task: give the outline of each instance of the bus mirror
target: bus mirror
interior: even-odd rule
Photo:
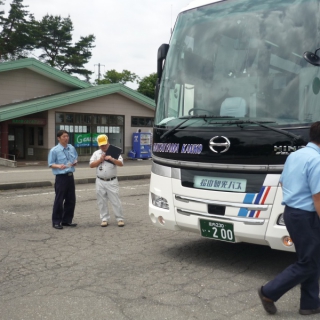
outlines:
[[[304,52],[303,56],[306,61],[311,64],[315,66],[320,66],[320,59],[318,55],[317,56],[317,51],[320,50],[320,48],[319,48],[314,52],[316,53],[313,53],[309,51]]]
[[[155,103],[157,104],[159,92],[160,86],[160,84],[159,77],[156,82],[155,89]]]
[[[160,83],[160,81],[162,76],[163,66],[163,62],[166,58],[169,48],[169,44],[163,44],[159,47],[158,51],[157,66],[157,75]]]

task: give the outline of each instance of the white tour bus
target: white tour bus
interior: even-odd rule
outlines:
[[[316,53],[320,45],[320,0],[220,0],[212,1],[198,0],[190,3],[178,16],[169,44],[162,44],[158,51],[158,80],[156,90],[156,110],[153,135],[153,159],[150,186],[149,215],[153,224],[158,227],[177,231],[183,230],[197,233],[202,237],[231,242],[243,242],[266,245],[279,250],[295,251],[283,221],[282,191],[278,181],[288,154],[306,145],[311,123],[320,119],[320,59]]]

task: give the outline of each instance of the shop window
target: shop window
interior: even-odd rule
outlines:
[[[124,121],[124,117],[122,116],[114,115],[110,115],[109,118],[109,125],[123,125]]]
[[[146,126],[149,127],[153,127],[154,119],[152,118],[146,118]]]
[[[56,113],[56,123],[64,123],[64,114],[62,113]]]
[[[56,131],[65,129],[69,132],[70,143],[74,144],[79,155],[89,155],[98,148],[94,143],[90,143],[82,146],[79,142],[79,137],[94,137],[98,134],[108,134],[110,141],[111,142],[123,148],[123,136],[124,116],[120,115],[111,115],[89,114],[77,114],[61,113],[56,115]]]
[[[154,118],[148,117],[131,117],[131,126],[134,127],[151,127],[153,126]]]
[[[101,122],[100,123],[104,125],[107,125],[108,123],[108,117],[105,115],[100,115],[99,117]]]
[[[100,124],[100,119],[99,115],[93,115],[92,119],[92,123],[95,124]]]
[[[34,129],[33,127],[29,127],[29,145],[32,146],[34,145]]]
[[[82,133],[90,133],[91,131],[91,127],[89,126],[82,126]]]
[[[72,114],[65,114],[65,122],[68,123],[73,123],[74,115]]]
[[[117,116],[117,125],[123,125],[124,123],[124,116]]]
[[[92,116],[90,115],[83,115],[83,123],[87,124],[91,124],[91,120]]]
[[[141,126],[145,126],[145,118],[141,118],[143,117],[139,118],[138,119],[138,125]]]
[[[109,117],[109,124],[112,125],[116,125],[117,123],[117,116],[111,115]]]
[[[38,144],[39,146],[43,146],[43,127],[38,127]]]
[[[109,133],[109,127],[107,126],[97,126],[96,129],[96,133],[102,134],[105,133],[105,134]]]
[[[77,124],[81,124],[83,122],[82,115],[80,114],[75,114],[75,123]]]

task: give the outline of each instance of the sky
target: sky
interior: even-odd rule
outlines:
[[[93,0],[24,0],[22,4],[30,6],[26,9],[39,21],[45,14],[58,15],[65,17],[70,16],[74,27],[73,40],[78,41],[80,37],[92,34],[96,35],[95,47],[92,51],[92,57],[85,68],[95,73],[91,80],[98,78],[98,64],[100,64],[100,71],[102,75],[108,70],[114,69],[119,72],[125,69],[135,73],[142,78],[156,71],[157,50],[162,43],[169,43],[171,30],[181,9],[187,6],[192,0]],[[11,0],[4,0],[5,6],[0,7],[9,12]],[[135,89],[137,85],[128,83],[127,85]]]

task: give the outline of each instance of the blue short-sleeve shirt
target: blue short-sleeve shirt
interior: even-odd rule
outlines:
[[[59,142],[57,145],[50,150],[48,157],[48,166],[50,167],[54,164],[63,164],[67,166],[68,167],[62,170],[60,169],[52,168],[52,171],[54,175],[63,174],[71,172],[74,172],[75,170],[74,166],[70,166],[70,164],[72,164],[77,160],[78,156],[78,155],[75,148],[70,144],[69,143],[65,149]]]
[[[283,172],[279,181],[282,183],[283,197],[282,204],[295,208],[307,211],[316,211],[314,205],[312,195],[320,193],[320,149],[315,143],[309,142],[305,148],[300,149],[289,156],[286,161]]]

